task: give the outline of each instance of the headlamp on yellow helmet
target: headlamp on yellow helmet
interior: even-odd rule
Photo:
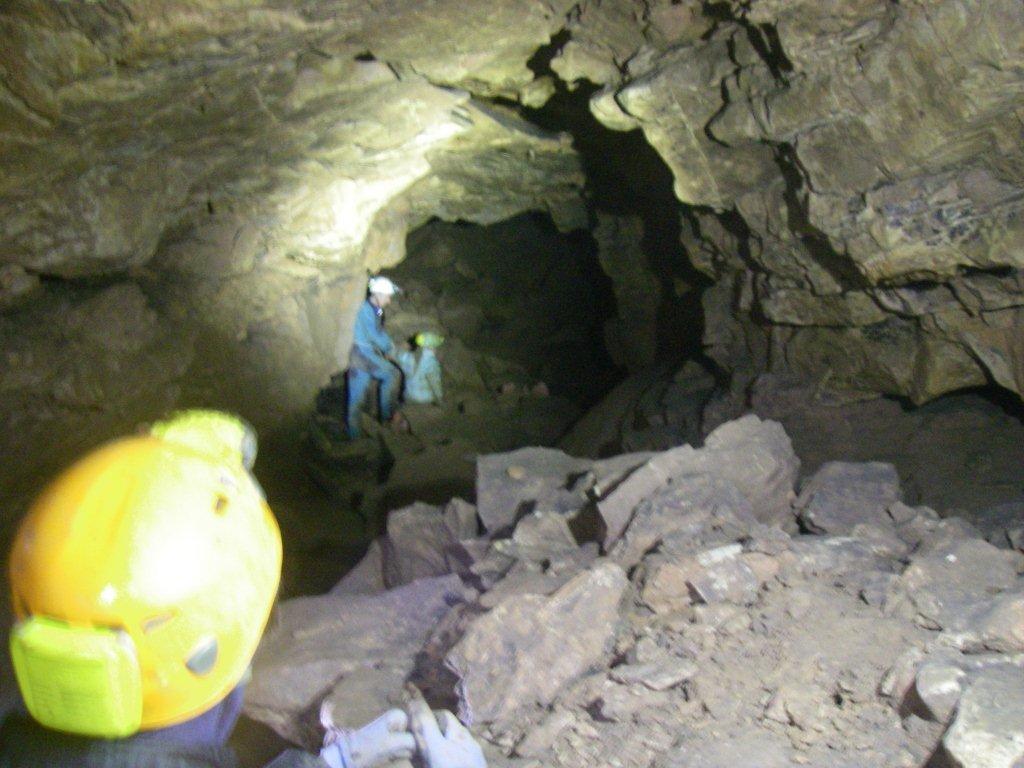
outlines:
[[[253,656],[275,598],[280,575],[281,545],[278,527],[261,494],[240,461],[224,461],[187,444],[146,436],[121,440],[94,451],[63,473],[38,499],[18,530],[12,552],[10,578],[18,623],[10,639],[17,680],[30,713],[44,726],[81,735],[115,737],[181,723],[203,713],[224,698],[241,680]]]

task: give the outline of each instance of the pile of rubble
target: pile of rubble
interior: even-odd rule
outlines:
[[[713,431],[702,448],[683,447],[598,460],[576,459],[551,449],[527,449],[479,458],[476,507],[458,499],[442,507],[418,504],[396,511],[362,563],[326,595],[285,601],[258,655],[246,713],[306,749],[319,744],[316,717],[321,701],[329,698],[348,725],[361,725],[398,699],[404,680],[416,681],[436,706],[453,707],[484,743],[492,766],[770,768],[777,766],[950,766],[990,768],[1024,766],[1024,556],[1012,547],[1018,533],[1006,531],[989,543],[966,521],[905,505],[894,467],[879,463],[827,463],[795,492],[800,464],[781,425],[750,415]]]

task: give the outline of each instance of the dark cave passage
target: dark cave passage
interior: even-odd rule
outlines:
[[[585,192],[595,225],[601,216],[636,218],[642,222],[640,250],[645,266],[656,278],[660,292],[657,307],[656,360],[677,363],[702,354],[701,340],[704,324],[701,302],[702,290],[712,281],[695,269],[680,240],[681,222],[686,208],[674,194],[672,173],[639,129],[626,132],[612,130],[601,124],[590,111],[589,103],[597,88],[586,83],[571,90],[558,80],[555,95],[540,109],[522,108],[522,115],[547,131],[569,133],[580,156],[586,176]],[[533,61],[533,69],[542,74],[549,71],[545,60],[541,58]]]
[[[405,261],[387,272],[404,290],[388,319],[389,332],[398,340],[407,340],[421,330],[438,330],[450,343],[439,352],[443,366],[448,356],[453,364],[444,366],[447,378],[454,389],[481,385],[494,391],[507,384],[528,385],[544,383],[552,394],[563,396],[585,409],[606,393],[621,377],[605,348],[604,325],[617,314],[611,280],[600,270],[594,240],[586,233],[559,234],[548,216],[528,214],[489,227],[431,222],[409,234]],[[474,357],[472,369],[460,368],[465,348]]]

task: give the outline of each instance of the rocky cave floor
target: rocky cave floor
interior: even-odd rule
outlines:
[[[313,749],[318,742],[316,710],[327,697],[354,727],[397,701],[404,679],[416,680],[435,705],[456,709],[486,744],[491,766],[955,766],[1014,766],[1024,759],[1024,535],[1019,468],[1024,465],[1024,430],[1018,412],[980,393],[963,393],[912,411],[889,399],[858,399],[762,376],[749,397],[754,414],[720,424],[701,445],[700,432],[729,409],[709,374],[692,362],[679,370],[631,376],[560,439],[558,446],[487,454],[486,446],[514,437],[550,444],[567,422],[557,399],[521,388],[457,393],[444,408],[412,407],[413,436],[380,435],[403,475],[386,477],[377,501],[393,510],[361,563],[325,594],[284,601],[258,657],[246,715],[291,742]],[[415,489],[403,477],[446,497],[400,506],[390,502]],[[255,765],[282,742],[250,739],[243,749]],[[466,460],[475,437],[480,457]]]

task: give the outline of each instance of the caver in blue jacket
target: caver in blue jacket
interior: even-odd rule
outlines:
[[[384,329],[384,309],[376,304],[372,295],[363,302],[357,314],[352,345],[349,358],[347,411],[346,416],[349,436],[355,438],[360,435],[359,414],[369,386],[375,378],[380,384],[380,415],[382,422],[392,418],[392,404],[397,393],[400,371],[387,359],[395,353],[395,344]]]

